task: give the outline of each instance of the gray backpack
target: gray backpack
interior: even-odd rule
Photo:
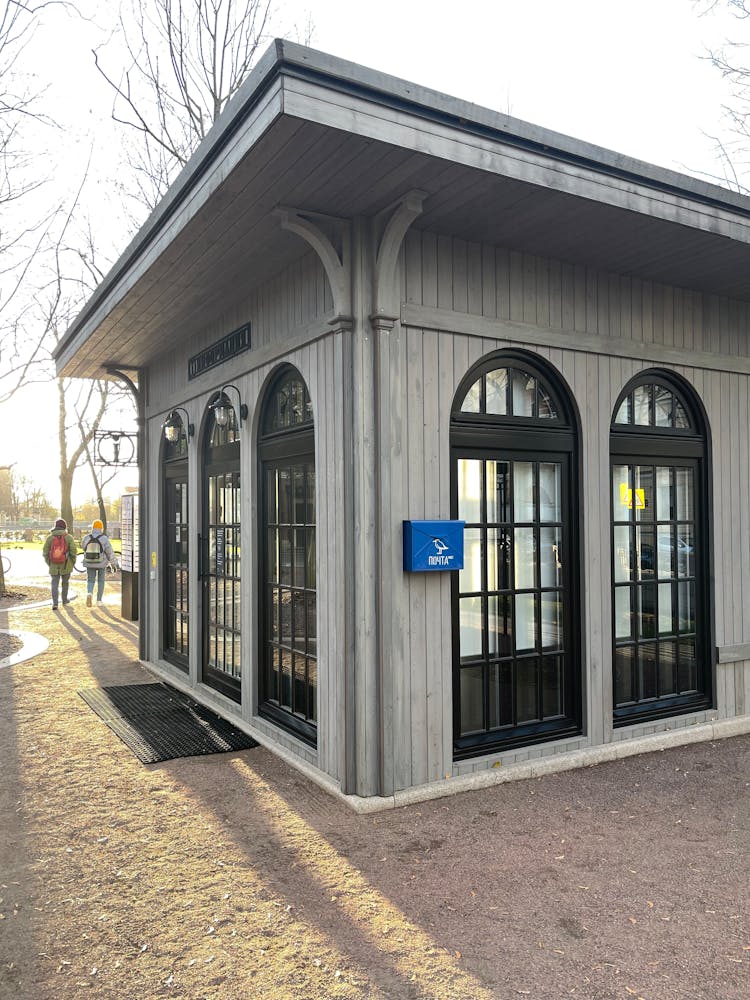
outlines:
[[[85,547],[84,554],[84,563],[97,563],[101,558],[103,551],[101,543],[99,539],[91,535]]]

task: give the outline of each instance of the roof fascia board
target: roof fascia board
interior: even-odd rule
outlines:
[[[286,79],[284,109],[286,114],[326,126],[342,128],[361,136],[469,167],[657,218],[742,242],[750,242],[750,198],[744,213],[733,206],[693,199],[687,192],[638,182],[634,177],[628,179],[574,162],[503,143],[435,121],[427,121],[405,111],[385,110],[366,99],[350,96],[345,107],[326,86],[300,79]]]
[[[544,128],[484,107],[292,42],[279,41],[287,75],[296,72],[300,79],[316,79],[330,89],[355,93],[394,109],[403,109],[465,131],[475,131],[499,142],[526,148],[552,158],[565,160],[622,178],[677,191],[692,198],[699,199],[750,214],[750,198],[721,186]]]

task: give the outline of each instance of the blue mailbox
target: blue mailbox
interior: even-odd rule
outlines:
[[[459,570],[463,568],[464,560],[463,536],[465,521],[444,521],[404,520],[403,525],[403,544],[404,570],[410,572]]]

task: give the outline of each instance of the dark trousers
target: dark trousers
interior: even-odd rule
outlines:
[[[68,601],[68,592],[69,588],[70,574],[63,575],[52,575],[51,580],[52,602],[55,608],[58,604],[58,597],[60,585],[60,580],[62,580],[62,602],[65,603]]]

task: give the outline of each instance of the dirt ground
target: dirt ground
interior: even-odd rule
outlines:
[[[83,997],[300,1000],[343,998],[470,1000],[523,997],[670,1000],[747,1000],[750,993],[750,737],[692,746],[366,816],[355,815],[263,749],[142,766],[76,694],[81,687],[150,681],[136,660],[136,626],[121,620],[116,602],[88,610],[80,598],[60,614],[48,608],[0,611],[0,627],[41,632],[51,641],[48,652],[0,673],[0,997],[51,1000]]]

